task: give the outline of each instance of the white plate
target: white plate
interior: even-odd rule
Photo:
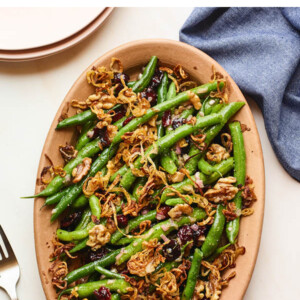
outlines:
[[[74,34],[86,26],[96,18],[106,7],[102,7],[98,8],[0,8],[0,50],[22,50],[45,46],[62,40]]]

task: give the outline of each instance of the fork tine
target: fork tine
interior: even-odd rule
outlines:
[[[3,250],[0,244],[0,253],[3,261],[5,258],[6,258]]]
[[[9,257],[14,258],[15,258],[15,255],[11,246],[3,230],[1,224],[0,227],[0,235],[1,235],[7,251]]]

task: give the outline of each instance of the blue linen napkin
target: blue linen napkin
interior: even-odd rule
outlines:
[[[256,101],[263,112],[266,130],[273,148],[281,164],[291,176],[300,181],[300,8],[195,8],[180,31],[180,40],[201,49],[221,64],[232,77],[244,93],[249,95]]]

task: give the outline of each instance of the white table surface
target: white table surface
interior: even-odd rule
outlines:
[[[0,145],[1,169],[0,174],[1,197],[0,202],[0,222],[8,236],[18,258],[21,269],[21,278],[18,285],[19,300],[45,300],[39,277],[35,255],[33,229],[33,201],[29,199],[20,199],[20,196],[33,194],[36,174],[41,151],[50,125],[62,100],[75,80],[90,63],[107,51],[123,43],[133,40],[145,38],[166,38],[178,40],[178,31],[191,11],[191,8],[138,8],[118,8],[104,25],[94,34],[78,45],[60,54],[41,60],[22,63],[0,63]],[[251,102],[251,106],[259,131],[264,154],[266,173],[266,199],[264,225],[261,244],[257,262],[252,279],[244,299],[249,300],[256,299],[300,299],[299,271],[300,267],[299,233],[300,185],[285,172],[276,158],[267,137],[261,112],[255,104]],[[0,300],[9,299],[0,289]]]

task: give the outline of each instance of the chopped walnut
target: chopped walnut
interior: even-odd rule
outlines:
[[[178,204],[168,212],[169,216],[173,219],[177,219],[179,218],[183,215],[191,215],[193,211],[193,209],[190,205],[186,204]]]
[[[169,180],[174,183],[181,182],[184,178],[185,176],[186,175],[180,172],[175,172],[175,174],[171,175],[170,173],[168,176]]]
[[[87,157],[83,159],[82,163],[81,163],[76,167],[72,170],[72,176],[74,177],[73,182],[74,183],[76,183],[82,180],[83,177],[88,174],[89,171],[91,166],[92,160],[92,159]]]
[[[225,148],[217,144],[212,144],[208,149],[207,154],[206,152],[206,157],[209,161],[213,161],[218,163],[230,157],[229,153],[227,152]]]
[[[188,93],[189,99],[193,105],[196,110],[200,110],[201,106],[202,106],[201,103],[200,99],[196,94],[189,91],[186,93]]]
[[[110,240],[111,235],[106,227],[101,224],[99,225],[95,225],[89,232],[89,239],[86,244],[87,245],[91,247],[92,247],[93,250],[96,250],[100,248],[104,245],[108,243]]]
[[[225,177],[227,178],[222,178],[218,180],[218,181],[213,188],[208,190],[204,195],[209,201],[216,203],[228,201],[234,198],[238,191],[238,188],[232,185],[237,181],[234,177]]]

